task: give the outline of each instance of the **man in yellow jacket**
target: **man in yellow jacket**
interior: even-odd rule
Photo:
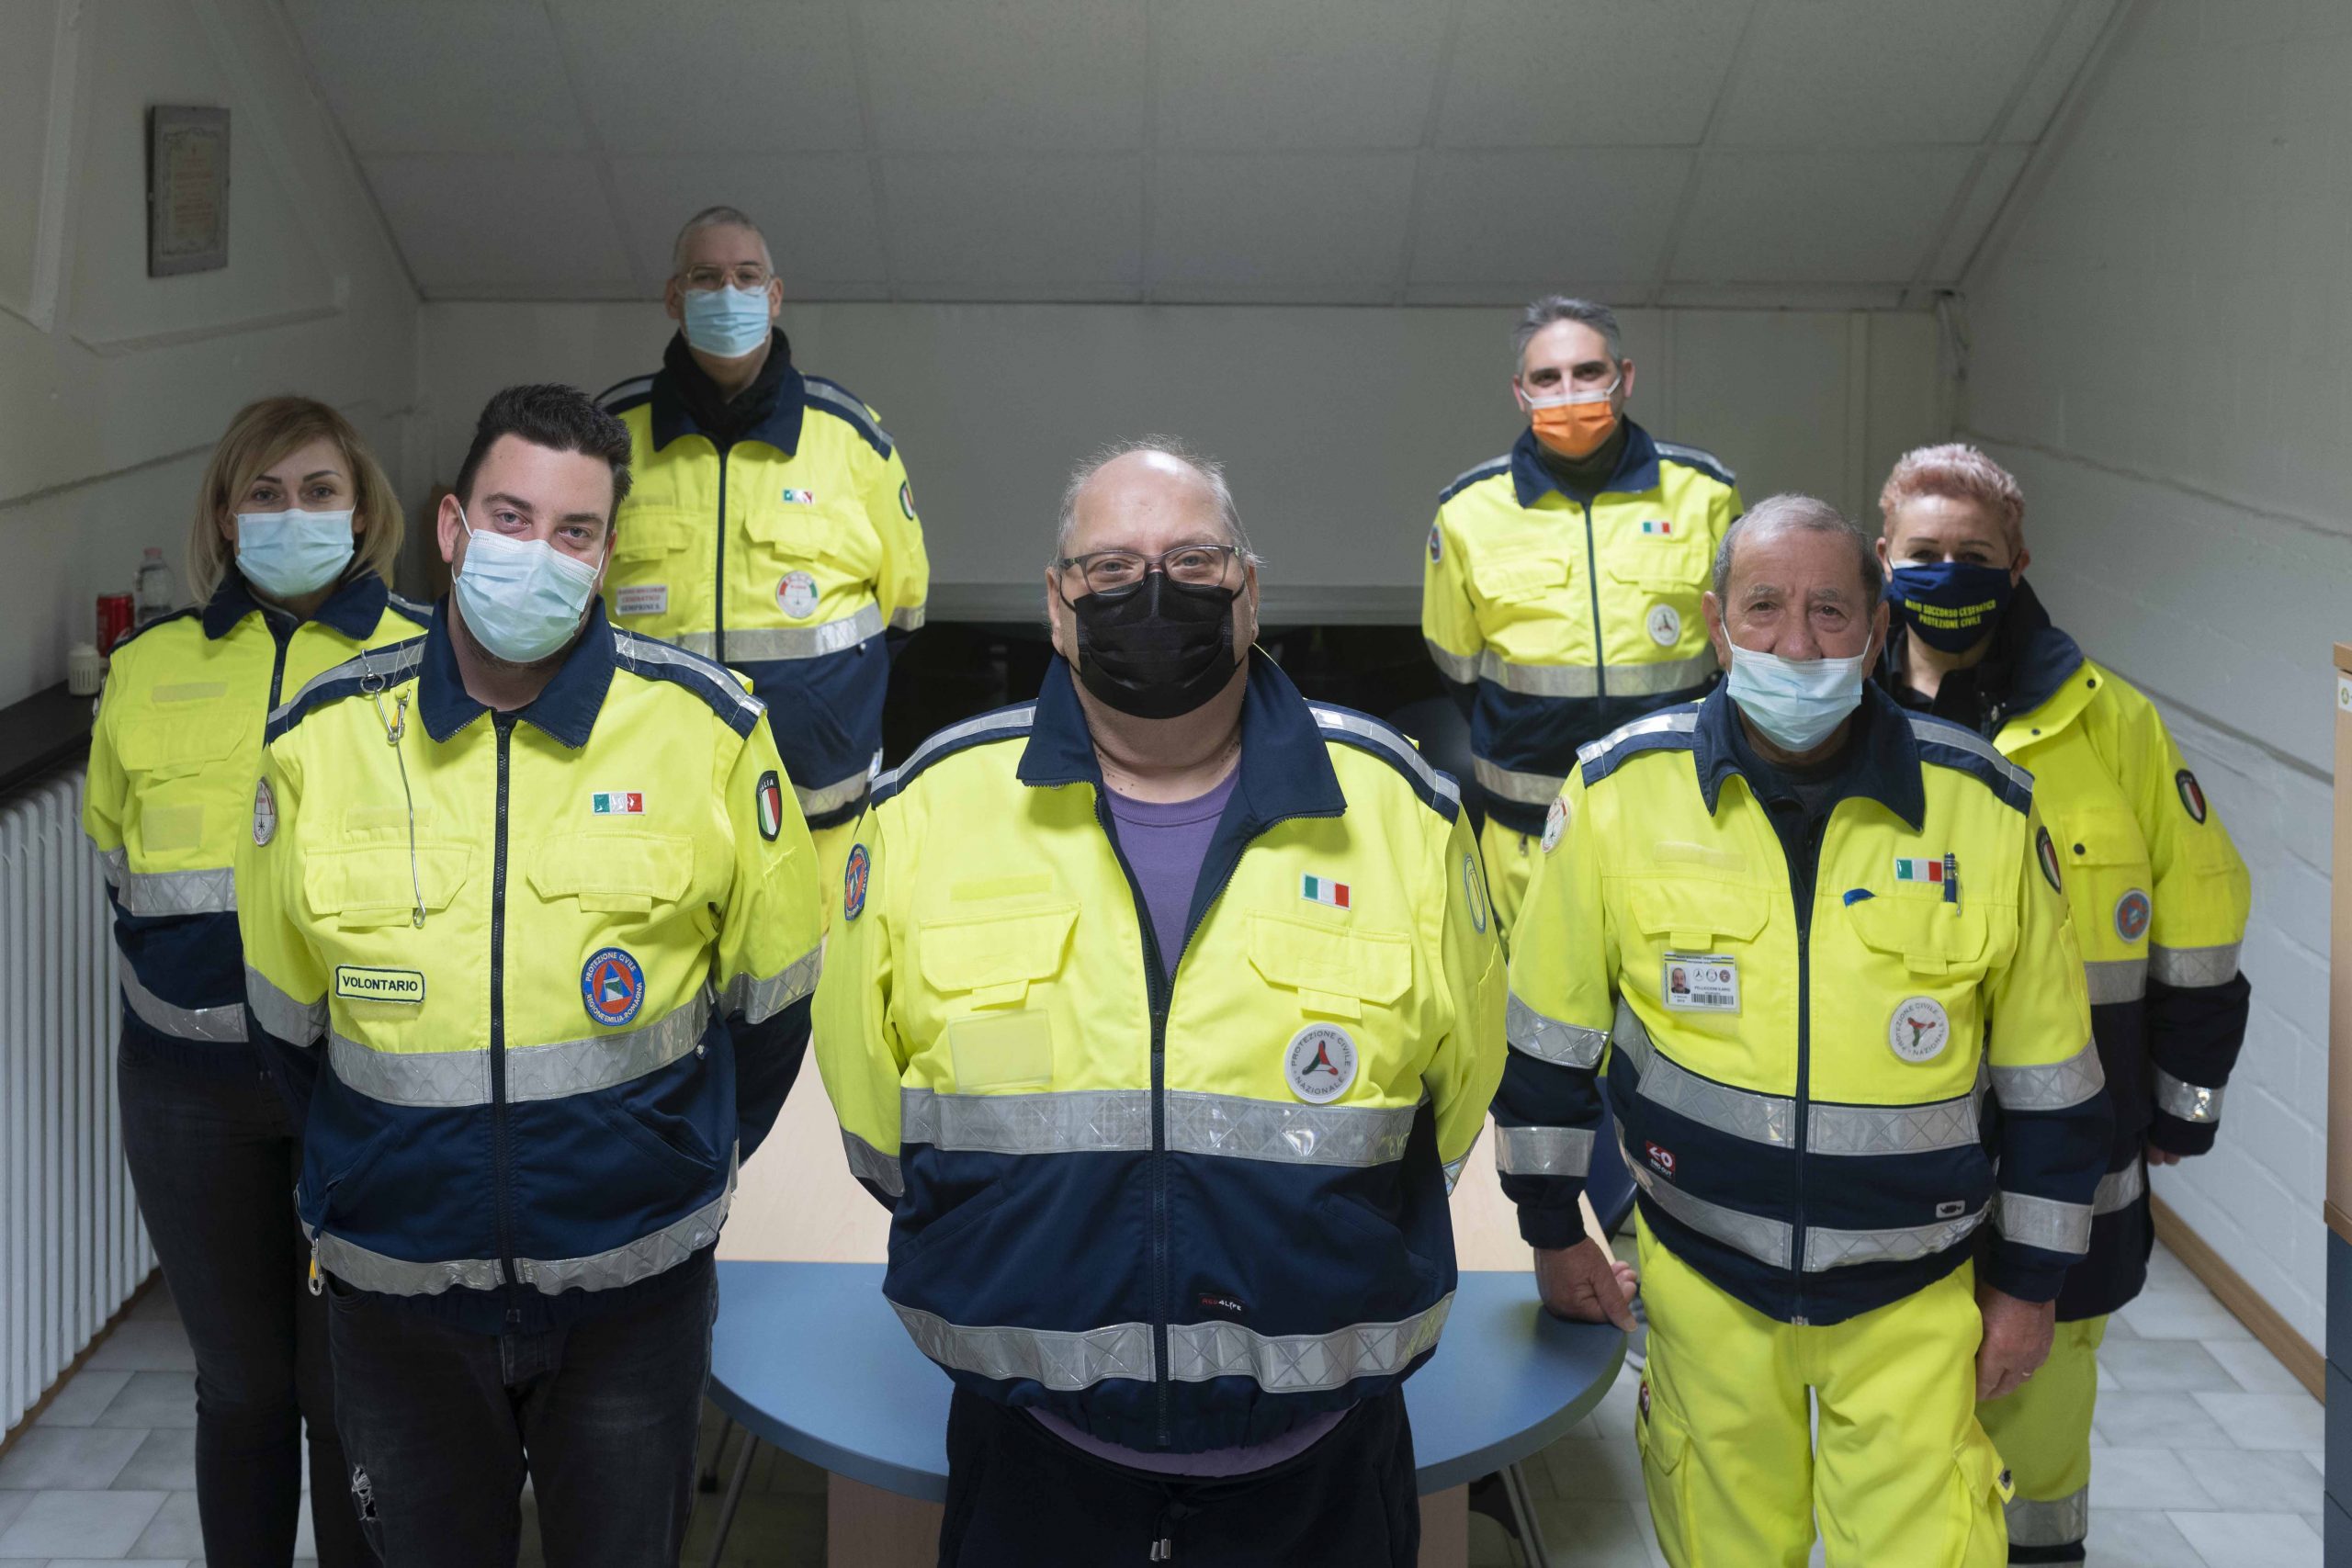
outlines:
[[[2096,1194],[2088,1257],[2067,1272],[2052,1357],[2033,1386],[1980,1413],[2018,1482],[2007,1517],[2014,1563],[2081,1562],[2089,1517],[2096,1355],[2109,1314],[2140,1293],[2154,1242],[2145,1168],[2208,1152],[2245,1029],[2251,992],[2238,964],[2251,896],[2246,866],[2152,704],[2056,627],[2025,578],[2024,498],[2013,477],[1976,448],[1950,444],[1916,450],[1898,461],[1880,496],[1894,624],[1878,679],[1898,704],[1962,725],[2034,773],[2037,799],[2053,835],[2084,956],[2093,1022],[2116,1122],[2105,1174]]]
[[[1641,1275],[1652,1332],[1636,1422],[1647,1495],[1662,1547],[1676,1568],[1802,1568],[1819,1526],[1832,1568],[1926,1563],[1986,1568],[2004,1560],[2007,1477],[1974,1406],[2023,1386],[2047,1353],[2063,1271],[2086,1250],[2110,1122],[2055,851],[2035,811],[2030,779],[1965,729],[1905,715],[1865,680],[1887,626],[1879,565],[1867,536],[1822,502],[1787,495],[1765,501],[1726,534],[1704,608],[1728,682],[1700,704],[1656,713],[1586,748],[1553,813],[1512,958],[1509,1065],[1497,1105],[1498,1160],[1555,1310],[1597,1317],[1599,1280],[1575,1205],[1601,1110],[1597,1077],[1604,1061],[1626,1161],[1639,1185]]]
[[[1162,443],[1105,453],[1073,478],[1047,587],[1057,658],[1035,700],[942,730],[878,784],[849,858],[817,1008],[818,1055],[855,1173],[895,1213],[885,1294],[920,1347],[955,1379],[941,1563],[965,1568],[1082,1568],[1125,1561],[1409,1568],[1419,1527],[1401,1384],[1436,1348],[1455,1281],[1447,1190],[1479,1133],[1500,1066],[1504,974],[1483,878],[1454,784],[1377,719],[1306,701],[1253,643],[1257,571],[1217,468]]]

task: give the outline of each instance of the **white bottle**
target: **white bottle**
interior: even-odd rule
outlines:
[[[134,592],[136,626],[144,626],[175,609],[176,592],[175,582],[159,547],[146,547],[136,575]]]

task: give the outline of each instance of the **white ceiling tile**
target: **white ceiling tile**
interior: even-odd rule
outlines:
[[[1925,282],[1932,284],[1956,283],[2016,184],[2032,150],[2023,146],[2000,146],[1990,150],[1973,186],[1961,199],[1957,217]]]
[[[698,1],[690,14],[634,0],[553,0],[554,13],[587,110],[596,123],[602,146],[610,152],[693,152],[719,155],[770,151],[810,152],[860,147],[864,141],[846,13],[831,0],[755,0]]]
[[[536,155],[465,156],[431,154],[363,160],[363,168],[418,286],[429,298],[640,298],[592,159],[582,156]]]
[[[1982,141],[2035,61],[2051,25],[2070,0],[1764,0],[1715,129],[1717,145],[1878,147]]]
[[[1273,290],[1326,286],[1362,291],[1374,284],[1393,290],[1399,276],[1414,169],[1412,153],[1168,155],[1159,160],[1154,174],[1150,276],[1153,287],[1199,285],[1244,290],[1254,284]]]
[[[1718,152],[1702,167],[1672,265],[1672,279],[1686,283],[1907,282],[1919,267],[1975,151],[1967,148],[1813,152]]]
[[[877,142],[890,149],[941,152],[1017,151],[1115,152],[1139,147],[1145,103],[1145,24],[1142,0],[864,0],[859,9],[866,85]]]
[[[370,0],[289,0],[289,10],[328,104],[357,153],[571,151],[585,148],[588,140],[545,10],[531,0],[417,0],[396,6]]]
[[[741,209],[762,227],[788,299],[804,297],[808,290],[846,284],[880,288],[887,276],[879,220],[865,157],[860,153],[816,153],[805,155],[678,156],[619,157],[613,160],[614,185],[623,224],[641,278],[667,278],[676,233],[689,217],[708,206],[723,204]]]
[[[1419,0],[1155,0],[1150,17],[1158,146],[1224,149],[1324,148],[1407,148],[1421,142],[1439,68],[1445,22],[1444,7]]]
[[[1462,14],[1439,125],[1439,145],[1469,147],[1681,145],[1698,142],[1736,45],[1751,0],[1467,0]]]
[[[1105,285],[1135,289],[1141,281],[1142,220],[1141,164],[1136,157],[900,156],[884,160],[884,199],[894,276],[902,286],[952,298],[967,289],[972,297],[995,297],[1027,287],[1095,289]]]
[[[2073,0],[2072,9],[2060,34],[2034,67],[2032,77],[1999,133],[2005,141],[2028,143],[2039,141],[2115,9],[2115,0]]]
[[[1538,281],[1547,287],[1582,290],[1589,280],[1642,278],[1654,275],[1694,154],[1685,151],[1657,149],[1606,149],[1582,152],[1424,153],[1419,222],[1410,276],[1415,284]]]

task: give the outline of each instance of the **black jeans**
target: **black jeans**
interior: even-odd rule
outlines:
[[[197,1492],[207,1561],[216,1568],[285,1568],[293,1557],[300,1506],[301,1447],[306,1423],[314,1485],[311,1510],[321,1568],[356,1568],[375,1562],[348,1502],[345,1460],[334,1425],[323,1305],[307,1289],[308,1251],[292,1207],[300,1144],[283,1102],[254,1066],[215,1072],[181,1066],[133,1047],[119,1051],[117,1066],[126,1156],[141,1213],[198,1361]],[[217,1046],[246,1063],[243,1045]]]
[[[492,1336],[456,1327],[331,1280],[327,1291],[335,1379],[363,1526],[390,1568],[511,1568],[518,1557],[520,1491],[526,1471],[534,1489],[545,1560],[550,1568],[641,1568],[678,1562],[692,1499],[697,1431],[718,1301],[715,1272],[698,1282],[631,1307],[539,1333]]]
[[[952,1399],[947,1435],[948,1483],[938,1561],[941,1568],[1114,1568],[1152,1562],[1156,1541],[1168,1540],[1179,1568],[1415,1568],[1420,1532],[1412,1443],[1401,1389],[1363,1403],[1311,1448],[1283,1463],[1246,1475],[1221,1479],[1159,1476],[1105,1461],[1064,1443],[1023,1414],[958,1389]]]

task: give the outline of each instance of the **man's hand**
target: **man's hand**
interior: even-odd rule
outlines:
[[[2165,1149],[2151,1139],[2143,1141],[2145,1161],[2149,1166],[2163,1167],[2177,1165],[2188,1156]]]
[[[1630,1333],[1635,1326],[1630,1304],[1638,1285],[1633,1267],[1615,1260],[1589,1237],[1564,1249],[1534,1249],[1534,1267],[1543,1305],[1554,1315],[1574,1321],[1611,1324]]]
[[[2048,1357],[2054,1340],[2055,1302],[2026,1303],[1980,1282],[1976,1294],[1984,1328],[1977,1358],[1976,1398],[1981,1402],[2001,1398],[2021,1387]]]

